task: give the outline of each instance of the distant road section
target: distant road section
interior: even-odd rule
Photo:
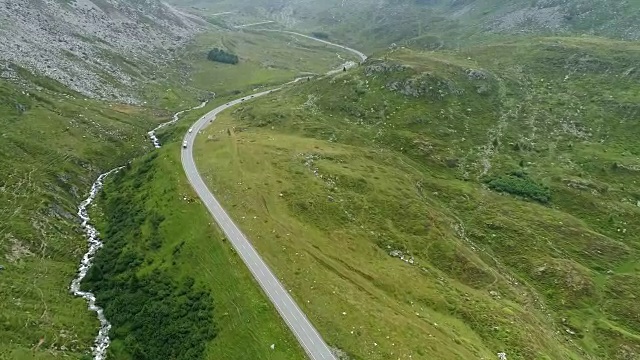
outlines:
[[[183,167],[189,181],[196,192],[252,274],[295,336],[311,360],[337,360],[318,332],[298,306],[281,283],[266,264],[246,237],[232,220],[208,188],[199,173],[193,157],[193,143],[198,132],[211,123],[220,112],[242,102],[271,93],[281,89],[279,88],[243,97],[218,107],[200,118],[192,127],[192,131],[185,135],[182,152],[182,161]]]
[[[311,36],[303,34],[290,31],[283,30],[267,29],[255,29],[261,31],[278,32],[290,34],[306,38],[327,44],[328,45],[334,46],[355,54],[362,60],[360,61],[365,61],[368,57],[363,53],[357,50],[348,47],[343,45],[337,44]]]
[[[235,28],[243,28],[253,26],[268,24],[276,22],[274,21],[261,21],[263,22],[258,22],[254,23],[241,25],[235,26]]]
[[[225,11],[227,12],[222,12],[211,14],[209,15],[212,16],[218,16],[223,15],[232,14],[235,12],[229,11]]]

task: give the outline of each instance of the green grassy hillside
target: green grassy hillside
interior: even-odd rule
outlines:
[[[76,215],[78,205],[99,173],[121,164],[133,156],[141,153],[149,148],[144,136],[150,127],[166,118],[165,112],[154,114],[143,109],[127,106],[105,104],[86,99],[56,83],[21,72],[22,77],[32,85],[26,87],[0,80],[0,220],[0,263],[4,268],[0,274],[0,359],[49,359],[64,356],[78,358],[87,353],[97,330],[98,323],[94,315],[88,311],[84,300],[73,298],[69,291],[69,286],[86,246],[86,240],[80,232]]]
[[[105,314],[114,326],[111,332],[113,342],[109,350],[109,359],[262,359],[277,360],[300,359],[304,357],[297,343],[252,279],[241,260],[225,242],[224,237],[212,222],[209,214],[200,203],[182,173],[179,148],[177,144],[159,150],[136,161],[108,181],[98,201],[95,215],[106,241],[83,285],[97,293],[98,302],[105,306]]]
[[[311,74],[322,74],[341,65],[348,59],[353,59],[351,54],[310,39],[272,32],[215,31],[202,35],[186,49],[181,60],[182,66],[189,69],[190,85],[200,89],[209,89],[223,95],[237,94],[241,91],[250,91],[268,86],[275,86],[290,81],[299,76]],[[240,56],[240,64],[234,65],[218,63],[207,60],[207,53],[217,46]]]
[[[98,174],[150,150],[145,131],[214,92],[218,105],[242,93],[286,82],[300,75],[325,72],[350,58],[333,48],[289,35],[235,30],[234,25],[269,19],[277,21],[275,25],[328,37],[376,54],[359,69],[299,84],[226,113],[197,140],[198,161],[210,185],[329,342],[349,359],[491,359],[504,350],[510,359],[634,359],[640,357],[640,318],[635,292],[640,279],[637,260],[640,249],[640,188],[636,182],[640,170],[639,45],[591,36],[638,39],[638,1],[612,3],[591,0],[513,1],[506,3],[493,0],[376,1],[360,0],[278,2],[266,1],[209,3],[205,16],[213,27],[179,52],[182,56],[160,73],[144,69],[144,108],[91,101],[52,81],[18,70],[18,80],[0,80],[0,333],[0,359],[86,359],[99,324],[82,299],[73,298],[67,289],[86,246],[75,215],[76,207]],[[166,148],[137,160],[110,181],[92,214],[105,237],[105,246],[84,286],[96,293],[114,327],[110,359],[302,359],[298,345],[200,205],[183,178],[176,144],[191,123],[214,103],[159,134]],[[239,55],[237,66],[207,61],[207,53],[215,47]],[[228,10],[238,10],[227,18],[213,14]]]
[[[200,166],[211,187],[318,326],[329,343],[344,350],[352,359],[427,359],[494,358],[503,350],[510,359],[633,359],[640,355],[640,337],[634,286],[640,279],[637,257],[640,250],[640,191],[636,179],[640,169],[638,64],[640,49],[635,43],[615,42],[598,38],[541,38],[524,41],[502,42],[455,52],[427,52],[399,49],[371,59],[357,70],[304,84],[246,104],[224,115],[201,135],[196,146]]]

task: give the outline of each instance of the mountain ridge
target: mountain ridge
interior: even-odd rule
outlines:
[[[640,25],[636,20],[640,15],[640,4],[633,1],[557,0],[518,0],[506,2],[495,0],[429,0],[425,1],[403,0],[332,0],[323,2],[283,0],[279,1],[265,0],[246,2],[232,2],[224,0],[213,2],[174,0],[174,3],[227,11],[234,10],[253,15],[257,18],[274,20],[285,28],[312,29],[326,32],[372,51],[382,50],[394,42],[423,47],[463,47],[490,40],[497,36],[558,35],[566,36],[575,35],[603,36],[627,40],[640,40]]]

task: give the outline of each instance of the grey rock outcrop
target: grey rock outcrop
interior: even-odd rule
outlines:
[[[410,68],[408,65],[392,63],[388,63],[383,61],[376,61],[365,67],[364,71],[366,76],[371,76],[380,73],[390,73],[403,71]]]
[[[464,90],[460,88],[452,81],[448,79],[441,78],[433,74],[425,72],[416,76],[403,80],[389,82],[386,87],[390,90],[400,93],[406,96],[417,97],[427,97],[435,99],[442,99],[451,95],[461,95]]]

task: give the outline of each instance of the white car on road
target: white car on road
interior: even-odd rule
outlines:
[[[185,148],[186,149],[188,145],[187,141],[183,141],[183,145],[182,143],[183,148]]]

